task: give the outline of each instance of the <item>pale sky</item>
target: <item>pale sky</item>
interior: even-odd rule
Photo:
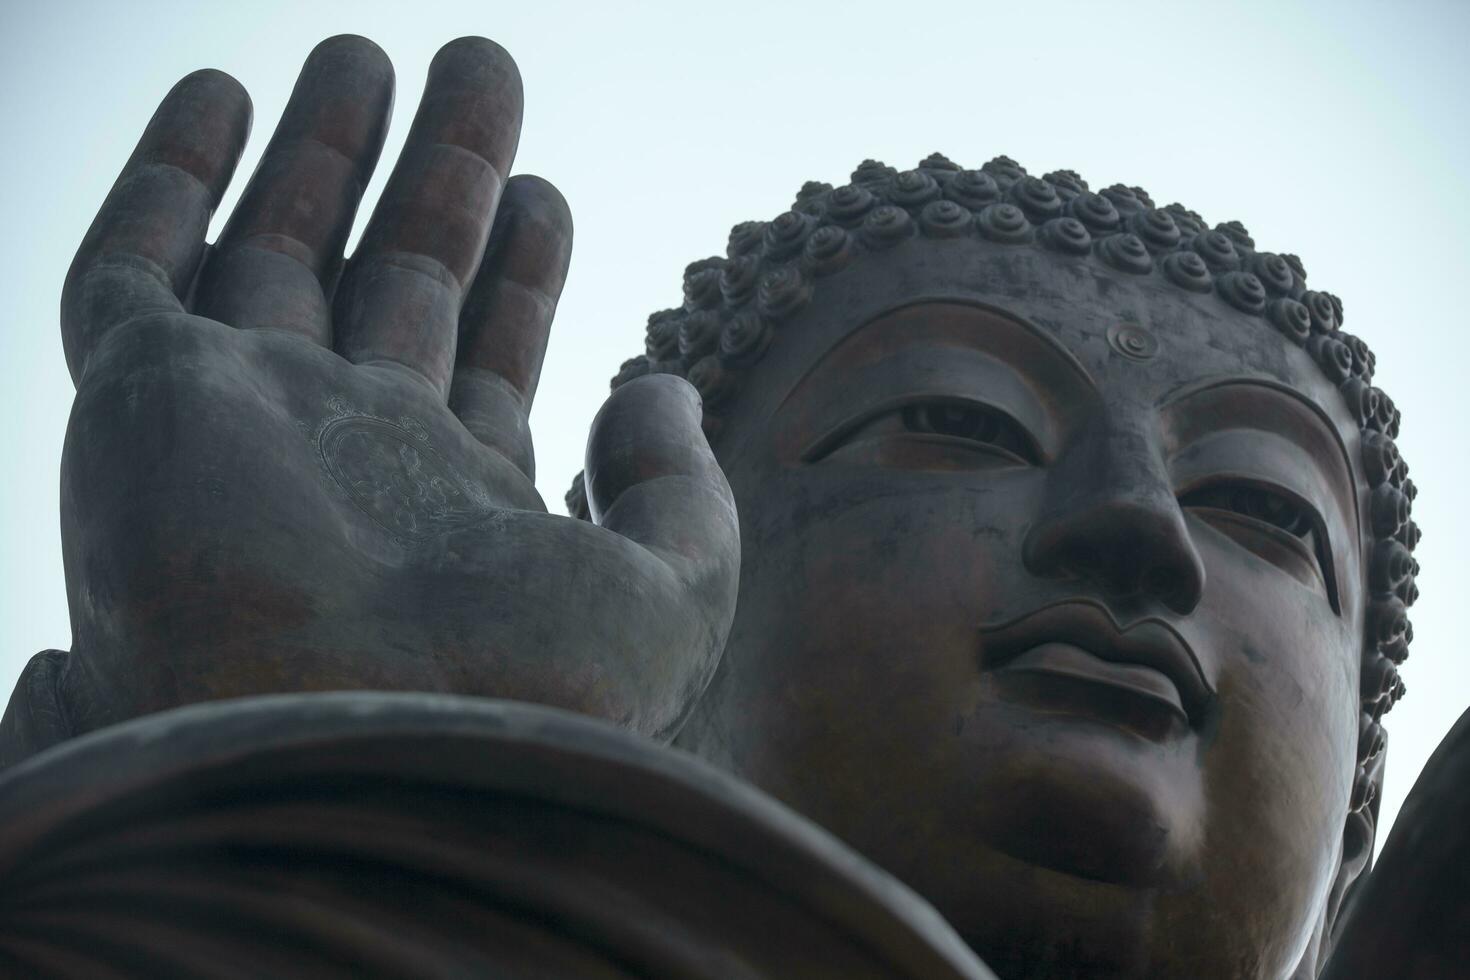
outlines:
[[[1214,221],[1241,219],[1264,249],[1301,254],[1314,286],[1343,296],[1348,327],[1379,354],[1377,381],[1404,411],[1401,447],[1421,491],[1414,515],[1424,530],[1413,652],[1404,672],[1410,694],[1387,719],[1391,745],[1380,841],[1424,761],[1470,700],[1470,671],[1454,625],[1455,589],[1469,568],[1470,533],[1458,500],[1466,485],[1464,380],[1456,352],[1467,349],[1463,283],[1470,265],[1470,129],[1470,4],[1459,2],[1070,3],[791,3],[395,2],[53,2],[0,4],[0,210],[8,230],[0,242],[0,356],[10,380],[0,390],[0,415],[13,427],[0,473],[0,686],[6,695],[27,658],[40,649],[70,645],[57,513],[59,460],[72,389],[62,358],[56,317],[62,278],[82,234],[161,96],[189,70],[212,66],[238,77],[255,99],[255,134],[238,173],[250,173],[308,51],[322,38],[347,31],[373,37],[393,59],[400,80],[395,123],[382,159],[395,160],[433,52],[452,37],[478,33],[498,40],[518,59],[527,98],[517,171],[538,173],[560,186],[576,218],[576,246],[533,417],[541,492],[554,510],[580,462],[586,430],[620,361],[640,351],[646,314],[678,303],[683,265],[722,250],[730,225],[781,213],[805,179],[839,183],[866,156],[906,169],[935,149],[972,168],[1003,152],[1036,173],[1070,167],[1099,187],[1116,182],[1145,186],[1160,204],[1178,200]],[[364,215],[382,186],[386,164],[370,186]]]

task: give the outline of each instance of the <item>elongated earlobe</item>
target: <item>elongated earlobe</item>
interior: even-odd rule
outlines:
[[[1382,785],[1385,736],[1380,728],[1376,734],[1377,751],[1358,767],[1353,791],[1354,801],[1361,793],[1364,802],[1351,808],[1344,823],[1342,847],[1338,869],[1312,940],[1292,976],[1292,980],[1314,980],[1321,972],[1341,935],[1340,928],[1346,917],[1343,913],[1350,907],[1368,879],[1376,834]]]

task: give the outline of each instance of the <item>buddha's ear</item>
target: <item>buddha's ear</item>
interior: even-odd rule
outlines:
[[[1362,791],[1365,802],[1360,807],[1349,812],[1344,824],[1340,858],[1336,874],[1312,940],[1291,980],[1311,980],[1317,976],[1330,954],[1338,938],[1338,928],[1344,919],[1343,912],[1350,907],[1368,879],[1376,836],[1386,753],[1381,749],[1367,761],[1358,779],[1364,786],[1354,788],[1354,797]]]
[[[1364,772],[1366,795],[1364,805],[1348,814],[1343,831],[1342,857],[1326,910],[1318,961],[1324,961],[1337,938],[1337,930],[1344,917],[1341,913],[1349,906],[1366,881],[1370,870],[1380,810],[1386,752],[1386,732],[1382,749],[1365,763]]]

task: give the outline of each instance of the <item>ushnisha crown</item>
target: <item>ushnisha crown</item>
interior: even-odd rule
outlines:
[[[1261,251],[1238,220],[1210,227],[1198,214],[1176,203],[1158,209],[1144,189],[1115,184],[1094,194],[1078,174],[1063,169],[1034,178],[1009,157],[998,156],[977,170],[966,170],[936,152],[903,173],[871,159],[859,165],[845,186],[808,181],[798,193],[792,209],[767,222],[744,222],[731,230],[726,256],[695,261],[684,272],[684,305],[649,316],[645,354],[624,362],[611,387],[648,373],[673,373],[691,382],[704,400],[706,431],[713,437],[720,428],[720,410],[742,377],[779,336],[782,323],[811,300],[817,281],[913,236],[938,239],[975,236],[1006,246],[1042,248],[1139,276],[1157,276],[1179,289],[1216,296],[1237,311],[1264,318],[1291,343],[1304,347],[1341,393],[1362,429],[1363,471],[1371,489],[1371,522],[1374,541],[1368,575],[1370,598],[1362,668],[1359,764],[1351,804],[1355,811],[1372,803],[1385,736],[1378,722],[1406,690],[1396,668],[1406,659],[1413,630],[1405,612],[1417,597],[1418,562],[1411,556],[1421,533],[1409,514],[1416,491],[1394,443],[1401,417],[1390,398],[1372,384],[1375,356],[1363,340],[1342,330],[1343,303],[1333,294],[1307,289],[1305,268],[1296,256]],[[588,517],[582,478],[578,475],[566,501],[573,516]]]

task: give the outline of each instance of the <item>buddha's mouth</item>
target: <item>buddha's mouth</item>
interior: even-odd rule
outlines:
[[[1002,696],[1027,703],[1043,711],[1088,717],[1118,724],[1156,740],[1200,724],[1213,694],[1191,650],[1175,630],[1159,620],[1143,620],[1123,630],[1104,607],[1087,598],[1051,604],[1022,618],[982,630],[981,667],[990,673]]]
[[[1047,642],[1028,650],[994,671],[998,689],[1010,700],[1020,700],[1050,712],[1094,718],[1116,724],[1155,740],[1161,740],[1189,725],[1177,687],[1163,673],[1146,666],[1108,662],[1082,648],[1068,643]]]

